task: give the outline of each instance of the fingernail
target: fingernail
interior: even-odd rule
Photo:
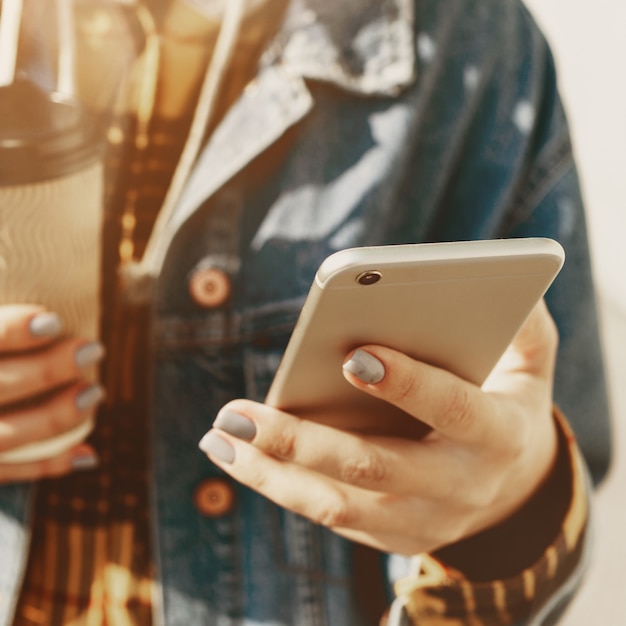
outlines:
[[[80,454],[72,458],[71,462],[71,466],[74,471],[84,471],[95,468],[99,465],[99,460],[98,456],[94,453],[87,453],[83,454]]]
[[[219,412],[213,426],[222,430],[240,439],[247,441],[251,441],[256,435],[257,430],[255,424],[248,418],[231,410],[224,410]]]
[[[75,400],[75,404],[79,411],[86,411],[92,408],[98,404],[103,400],[105,395],[104,390],[100,385],[96,384],[84,389],[77,394]]]
[[[36,314],[29,322],[29,330],[32,336],[38,338],[53,338],[59,336],[62,331],[62,323],[58,315],[52,312]]]
[[[356,377],[363,382],[370,384],[381,382],[385,375],[385,369],[383,363],[378,359],[369,353],[359,349],[354,352],[349,360],[343,364],[343,369]]]
[[[75,360],[76,366],[80,369],[86,368],[99,362],[103,357],[105,352],[103,346],[97,342],[91,342],[83,345],[75,351]]]
[[[217,459],[229,464],[233,462],[235,458],[235,450],[231,444],[214,432],[214,430],[210,430],[201,440],[199,443],[199,448],[207,454]]]

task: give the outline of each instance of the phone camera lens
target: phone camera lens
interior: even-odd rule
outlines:
[[[356,281],[361,285],[371,285],[377,283],[382,277],[381,272],[375,270],[363,272],[357,276]]]

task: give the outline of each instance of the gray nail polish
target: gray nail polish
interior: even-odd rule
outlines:
[[[95,384],[80,391],[75,398],[75,404],[79,411],[86,411],[94,407],[104,399],[104,389],[99,385]]]
[[[71,466],[74,471],[84,471],[95,468],[99,465],[99,461],[98,457],[94,454],[82,454],[74,457],[71,461]]]
[[[374,384],[382,381],[385,375],[385,369],[382,362],[372,355],[362,350],[356,350],[348,361],[343,364],[343,369],[350,373],[362,381],[369,384]]]
[[[231,444],[211,430],[203,437],[199,444],[200,449],[207,454],[217,459],[229,464],[233,462],[235,458],[235,451]]]
[[[220,411],[214,423],[214,427],[218,428],[240,439],[247,441],[251,441],[256,435],[257,430],[253,421],[242,415],[231,410]]]
[[[38,338],[53,338],[59,336],[62,331],[62,323],[57,313],[47,312],[35,315],[29,322],[29,330],[32,336]]]
[[[86,368],[99,362],[104,357],[104,348],[99,342],[94,342],[83,345],[75,351],[75,363],[79,369]]]

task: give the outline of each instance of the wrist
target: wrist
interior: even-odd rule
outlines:
[[[462,572],[471,581],[483,581],[507,578],[534,564],[559,533],[572,497],[572,471],[567,434],[557,425],[557,452],[549,473],[532,495],[516,512],[501,522],[458,542],[444,547],[433,554],[437,559]]]
[[[526,619],[541,618],[541,624],[551,620],[554,611],[560,611],[580,581],[589,559],[589,504],[591,483],[573,434],[563,416],[555,409],[554,414],[559,434],[559,455],[552,472],[526,506],[508,520],[479,535],[485,540],[487,533],[496,533],[515,519],[524,520],[530,510],[550,494],[561,499],[562,494],[555,494],[555,488],[565,489],[567,505],[556,534],[549,540],[546,532],[546,543],[538,556],[539,544],[533,545],[533,554],[518,560],[515,572],[512,559],[491,560],[489,570],[474,567],[471,560],[481,561],[497,550],[507,555],[515,542],[525,539],[526,531],[507,538],[500,546],[486,542],[479,548],[475,536],[430,555],[422,555],[421,571],[395,582],[395,590],[399,603],[413,622],[418,623],[424,619],[430,624],[438,615],[460,623],[479,621],[491,624],[527,623]],[[555,519],[554,512],[562,507],[562,502],[555,507],[550,503],[550,520]],[[541,523],[552,524],[540,513]],[[510,527],[516,533],[525,524]],[[564,473],[570,477],[561,483]]]

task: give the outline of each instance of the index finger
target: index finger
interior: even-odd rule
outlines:
[[[374,359],[385,374],[368,383],[367,377],[359,378],[349,371],[358,372],[359,366],[344,368],[345,377],[356,387],[369,394],[380,398],[425,423],[444,436],[459,443],[472,444],[483,443],[494,438],[494,432],[501,436],[502,423],[508,420],[497,420],[492,397],[484,393],[476,386],[442,369],[415,360],[399,352],[379,346],[367,346],[354,352],[350,359],[365,360]]]
[[[0,306],[0,353],[6,353],[24,351],[42,346],[59,337],[62,332],[62,322],[56,313],[48,311],[43,307],[38,305],[23,304],[18,305],[8,305]]]

